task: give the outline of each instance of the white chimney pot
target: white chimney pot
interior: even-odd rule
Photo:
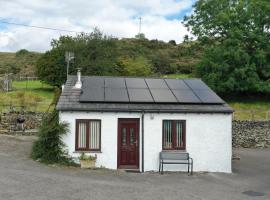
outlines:
[[[80,69],[78,69],[77,74],[77,81],[74,87],[75,88],[80,89],[82,86],[81,77],[81,73]]]

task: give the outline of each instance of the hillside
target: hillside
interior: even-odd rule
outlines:
[[[193,73],[196,65],[199,61],[201,57],[204,48],[199,42],[195,41],[186,41],[177,45],[173,39],[167,43],[162,41],[156,40],[140,39],[140,40],[133,38],[127,38],[118,41],[118,45],[120,57],[131,56],[135,57],[139,55],[145,57],[150,61],[153,66],[154,73],[163,74],[168,74],[181,73],[188,74]]]
[[[194,72],[195,66],[199,61],[203,51],[203,47],[199,43],[195,41],[187,41],[180,44],[176,44],[175,41],[165,42],[157,40],[140,39],[130,38],[126,38],[122,39],[117,39],[114,41],[115,43],[117,54],[115,55],[120,64],[122,60],[125,62],[127,58],[135,58],[139,56],[143,57],[151,64],[153,73],[157,75],[179,73],[190,74]],[[36,61],[44,54],[35,52],[30,52],[24,49],[14,53],[0,52],[0,74],[7,73],[19,74],[22,76],[36,76]],[[86,55],[80,55],[80,53],[76,52],[75,57],[75,65],[83,64],[77,61],[81,60]],[[103,49],[106,54],[106,51]]]
[[[0,52],[0,74],[8,73],[19,74],[22,76],[35,76],[36,66],[36,62],[40,57],[43,54],[34,52],[30,52],[26,50],[21,50],[15,53],[4,52]]]

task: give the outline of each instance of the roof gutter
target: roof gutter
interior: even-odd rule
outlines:
[[[150,113],[187,113],[208,113],[212,114],[213,113],[217,113],[230,114],[234,112],[234,110],[214,110],[210,111],[202,110],[144,110],[145,113],[149,112]],[[138,110],[116,109],[110,109],[106,108],[102,109],[80,109],[62,108],[56,108],[56,110],[61,111],[65,111],[74,112],[78,111],[91,112],[126,112],[131,113],[129,112],[137,113],[141,113],[142,111],[143,110]]]

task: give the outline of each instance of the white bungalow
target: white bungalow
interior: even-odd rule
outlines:
[[[104,77],[86,76],[81,78],[78,72],[78,77],[74,76],[69,77],[64,87],[57,106],[61,120],[70,123],[70,131],[63,139],[71,156],[78,157],[82,152],[97,156],[97,166],[101,166],[111,169],[131,169],[141,171],[159,171],[159,153],[163,151],[170,152],[188,152],[194,161],[194,171],[222,172],[231,173],[232,143],[232,116],[233,110],[205,84],[199,79],[173,79],[151,78]],[[182,171],[188,167],[182,165],[165,165],[163,170]]]

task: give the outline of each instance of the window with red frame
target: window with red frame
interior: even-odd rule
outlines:
[[[186,147],[186,130],[185,126],[186,124],[184,120],[163,120],[163,131],[162,136],[163,146],[163,150],[184,150]]]
[[[75,147],[76,151],[100,151],[101,147],[101,121],[99,120],[94,120],[82,119],[78,119],[80,120],[76,120],[76,142]]]

